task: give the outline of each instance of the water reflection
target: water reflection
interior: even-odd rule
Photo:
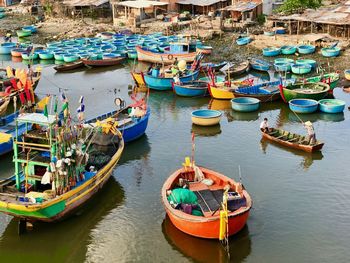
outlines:
[[[230,238],[229,242],[230,250],[230,261],[224,248],[218,240],[213,240],[198,238],[188,235],[179,230],[171,223],[171,222],[167,215],[162,224],[162,231],[169,244],[184,255],[198,262],[243,262],[251,252],[251,241],[249,237],[249,231],[247,226],[242,229],[239,233]]]
[[[35,223],[33,230],[26,234],[19,236],[17,233],[17,219],[12,219],[1,237],[0,246],[1,262],[36,262],[47,261],[48,258],[50,262],[84,262],[88,245],[90,241],[90,233],[99,222],[115,208],[121,205],[124,200],[124,191],[120,184],[112,177],[111,177],[101,191],[80,209],[78,214],[58,223],[53,224],[47,223]]]
[[[136,140],[127,144],[127,147],[125,147],[124,151],[121,158],[119,162],[120,165],[125,164],[129,162],[134,160],[147,159],[150,153],[151,149],[151,148],[147,134],[143,135],[143,136]]]
[[[193,124],[192,123],[192,127],[191,132],[198,136],[205,137],[215,136],[221,133],[221,128],[220,124],[219,124],[212,126],[207,126],[205,127]]]
[[[311,166],[315,160],[321,160],[323,159],[323,155],[321,151],[319,151],[312,153],[304,152],[296,149],[285,147],[281,145],[276,142],[267,140],[263,138],[260,141],[260,147],[263,153],[265,154],[267,153],[267,149],[269,145],[273,145],[273,147],[275,147],[291,153],[296,156],[298,156],[302,157],[300,164],[301,167],[305,170],[306,170],[311,167]]]
[[[208,109],[217,110],[230,110],[231,108],[231,101],[229,100],[224,100],[214,99],[209,100]]]
[[[258,111],[250,112],[240,112],[232,110],[231,111],[230,109],[229,114],[235,122],[236,121],[254,121],[258,119],[259,117],[259,113]]]
[[[299,118],[303,120],[303,122],[308,121],[315,122],[319,120],[331,122],[340,122],[345,120],[344,114],[343,112],[334,114],[326,113],[321,113],[303,114],[299,114],[298,113],[298,118],[293,112],[289,112],[288,115],[288,119],[293,122],[300,122]]]

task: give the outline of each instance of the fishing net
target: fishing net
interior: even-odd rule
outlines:
[[[103,152],[99,151],[94,151],[90,153],[89,154],[89,158],[86,166],[87,170],[88,170],[90,166],[94,166],[98,171],[100,169],[110,161],[111,158],[112,157],[107,154]]]
[[[185,204],[197,204],[197,197],[195,194],[195,193],[188,189],[178,188],[172,190],[170,195],[168,196],[168,200],[169,202],[173,202],[175,204],[180,204],[178,203]]]

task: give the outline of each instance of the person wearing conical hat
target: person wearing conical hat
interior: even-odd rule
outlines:
[[[313,125],[310,121],[308,121],[304,123],[304,127],[305,127],[307,131],[308,137],[307,136],[310,145],[315,144],[316,142],[316,136]]]

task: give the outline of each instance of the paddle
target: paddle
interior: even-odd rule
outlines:
[[[301,118],[299,117],[295,111],[291,110],[299,120],[303,125],[305,125]]]

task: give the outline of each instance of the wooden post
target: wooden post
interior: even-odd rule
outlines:
[[[127,19],[127,7],[125,5],[125,19]]]
[[[297,35],[299,35],[299,31],[300,21],[298,19],[297,24]]]
[[[289,35],[293,34],[292,33],[291,19],[290,21],[289,19]]]

